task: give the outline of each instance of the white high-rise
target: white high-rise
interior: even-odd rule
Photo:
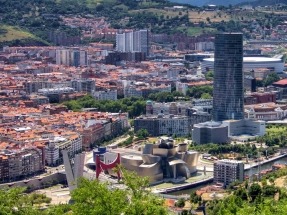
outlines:
[[[148,30],[138,30],[140,31],[135,31],[123,33],[117,33],[116,38],[116,50],[122,52],[144,52],[147,56],[149,53],[149,45],[148,34]]]

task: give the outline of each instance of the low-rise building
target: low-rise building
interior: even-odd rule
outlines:
[[[103,91],[95,91],[93,94],[94,98],[95,98],[99,100],[117,100],[117,90],[107,90]]]
[[[136,132],[141,129],[146,129],[150,135],[155,136],[166,135],[173,136],[171,135],[181,136],[185,136],[190,134],[190,127],[189,118],[186,116],[172,115],[165,115],[161,114],[157,116],[143,116],[137,117],[134,121],[134,128],[135,132]]]
[[[245,118],[256,120],[262,120],[266,121],[273,120],[278,120],[282,119],[287,116],[287,105],[276,104],[274,103],[261,103],[263,104],[246,105],[244,106],[245,112]]]
[[[249,139],[254,139],[259,136],[263,136],[265,133],[266,128],[265,121],[260,120],[256,120],[244,119],[242,120],[229,120],[223,121],[223,125],[224,124],[228,126],[228,136],[232,139],[238,139],[238,138],[244,141],[245,141]]]
[[[225,143],[229,141],[228,136],[228,129],[227,125],[223,124],[220,122],[209,121],[207,122],[195,124],[193,127],[192,134],[192,141],[198,144],[217,143]]]

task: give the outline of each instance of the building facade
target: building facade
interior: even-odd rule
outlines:
[[[117,33],[116,38],[116,50],[122,52],[142,52],[146,54],[147,57],[149,54],[149,47],[148,30],[138,30],[140,31],[136,31],[121,33]]]
[[[244,166],[243,162],[234,160],[230,160],[224,159],[225,160],[220,160],[214,163],[214,182],[217,183],[223,183],[225,187],[229,185],[233,182],[238,181],[242,182],[244,179]]]
[[[163,115],[160,115],[156,116],[143,116],[137,117],[134,121],[134,128],[135,132],[136,132],[141,129],[146,129],[150,135],[154,136],[167,135],[185,136],[189,134],[191,129],[191,124],[190,126],[189,118],[185,116]]]
[[[103,91],[98,91],[94,92],[93,96],[95,96],[93,97],[99,100],[117,100],[117,90],[107,90]]]
[[[192,141],[196,143],[197,144],[219,143],[224,143],[228,142],[228,129],[227,125],[221,124],[223,123],[210,121],[208,122],[200,123],[196,124],[193,126],[192,135]]]
[[[242,69],[243,63],[243,35],[240,33],[225,33],[223,34],[217,34],[215,40],[215,58],[214,73],[214,77],[213,104],[213,120],[217,121],[221,121],[231,119],[244,119],[244,111],[243,107],[244,103],[243,82],[243,73]]]

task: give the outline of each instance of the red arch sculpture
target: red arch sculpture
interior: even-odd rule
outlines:
[[[108,164],[106,164],[101,161],[100,160],[100,156],[98,155],[96,155],[96,162],[95,160],[96,166],[96,178],[98,179],[99,176],[102,171],[105,170],[111,169],[115,167],[120,164],[120,155],[118,152],[117,158],[112,163]],[[121,172],[117,171],[118,181],[120,178],[120,173]]]

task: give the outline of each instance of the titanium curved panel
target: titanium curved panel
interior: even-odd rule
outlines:
[[[143,149],[143,154],[152,154],[153,152],[154,144],[145,144],[145,145]]]
[[[157,155],[163,157],[167,157],[168,153],[168,149],[158,148],[153,148],[153,155]]]
[[[176,149],[178,148],[174,147],[170,149],[168,149],[168,156],[167,154],[168,157],[172,157],[176,155],[177,151]]]
[[[143,154],[142,157],[143,162],[146,164],[151,164],[159,162],[161,159],[159,156],[155,156],[150,154]]]
[[[189,145],[185,143],[182,143],[178,144],[178,146],[177,151],[180,152],[186,152],[187,150],[187,146]]]
[[[186,154],[185,152],[183,159],[186,163],[188,168],[189,168],[191,173],[194,173],[196,170],[197,164],[198,166],[199,153],[197,152],[187,152]]]
[[[186,178],[186,179],[190,177],[190,171],[187,165],[185,164],[179,164],[176,166],[177,170],[177,176],[181,176]]]

